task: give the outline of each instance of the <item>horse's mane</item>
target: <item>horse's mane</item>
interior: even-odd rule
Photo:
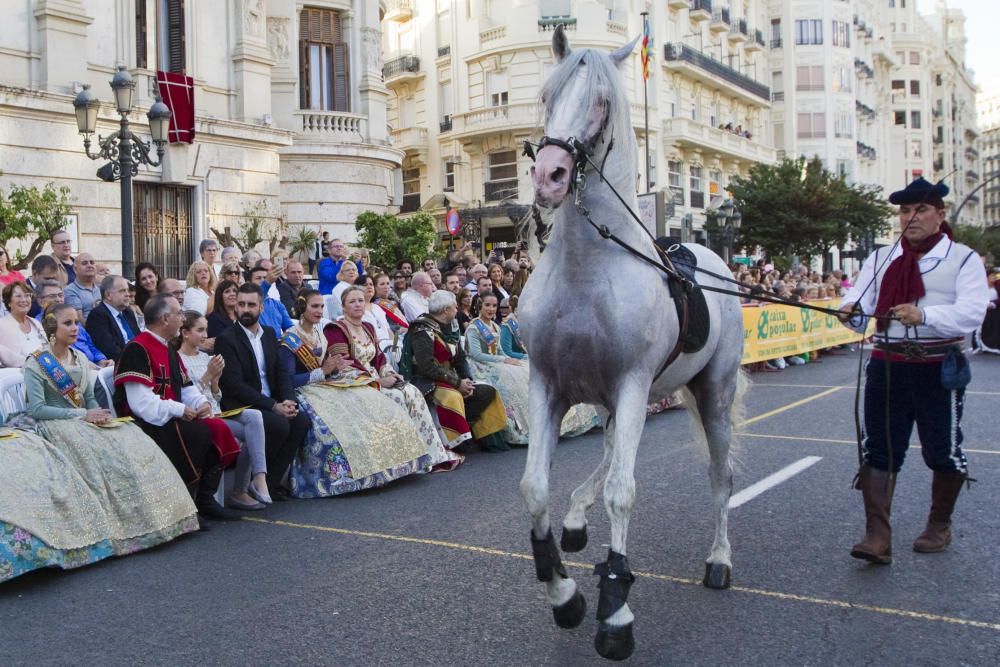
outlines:
[[[625,142],[630,136],[634,142],[634,136],[630,123],[629,103],[625,91],[624,81],[617,67],[607,53],[587,48],[572,51],[554,70],[541,89],[541,98],[544,102],[547,121],[552,103],[561,97],[573,83],[579,71],[580,64],[585,63],[586,86],[581,111],[592,108],[606,99],[608,104],[609,124],[616,142]]]

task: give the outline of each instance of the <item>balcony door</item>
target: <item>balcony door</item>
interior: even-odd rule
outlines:
[[[342,30],[342,15],[340,11],[321,9],[302,9],[300,16],[299,59],[300,67],[300,109],[350,112],[349,48]]]

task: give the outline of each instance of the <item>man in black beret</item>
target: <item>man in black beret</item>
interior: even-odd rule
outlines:
[[[866,522],[865,537],[851,550],[851,556],[882,565],[892,562],[890,512],[897,475],[905,457],[914,423],[918,429],[924,462],[933,472],[931,509],[924,532],[913,542],[913,550],[922,553],[942,552],[949,544],[952,511],[963,484],[968,478],[966,458],[961,447],[963,436],[960,424],[969,369],[961,350],[966,335],[976,330],[985,314],[989,298],[983,263],[975,251],[953,240],[945,219],[944,198],[948,193],[948,187],[918,178],[904,189],[893,193],[888,200],[899,207],[900,242],[877,250],[867,259],[855,284],[842,299],[842,322],[859,331],[866,329],[869,314],[878,316],[874,348],[866,373],[862,451],[863,459],[856,485],[863,493]]]

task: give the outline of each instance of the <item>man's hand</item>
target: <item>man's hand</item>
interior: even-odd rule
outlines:
[[[268,271],[267,278],[267,282],[272,285],[275,284],[277,279],[282,275],[283,269],[275,265]]]
[[[298,413],[298,406],[294,401],[286,400],[286,401],[275,403],[273,410],[276,413],[290,420],[296,417]]]
[[[111,359],[104,359],[97,364],[98,366],[103,368],[104,367],[113,366],[115,362]]]
[[[197,418],[197,412],[193,409],[188,406],[185,406],[183,414],[181,418],[185,421],[191,421]]]
[[[204,419],[210,417],[212,413],[211,411],[212,405],[207,401],[197,409],[195,414],[197,419]]]
[[[462,379],[459,384],[458,391],[466,398],[470,397],[473,393],[475,387],[475,383],[470,379]]]
[[[857,313],[855,311],[856,303],[848,303],[841,306],[837,312],[841,313],[837,316],[841,323],[848,324],[850,319]]]
[[[924,314],[922,310],[913,304],[908,303],[895,306],[889,312],[903,324],[907,326],[914,326],[922,324],[924,320]]]

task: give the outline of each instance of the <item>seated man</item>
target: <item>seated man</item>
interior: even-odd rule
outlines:
[[[237,324],[226,329],[216,337],[215,350],[223,357],[225,364],[220,383],[222,393],[221,408],[225,410],[248,406],[260,410],[264,423],[268,489],[273,500],[287,500],[287,492],[282,485],[282,481],[305,437],[310,426],[309,418],[298,410],[292,382],[279,357],[278,338],[281,334],[261,323],[262,297],[259,285],[245,282],[239,289],[236,307]]]
[[[168,294],[177,299],[183,310],[184,306],[184,297],[186,289],[184,283],[175,279],[168,278],[160,281],[157,287],[157,293],[162,294]]]
[[[429,275],[421,270],[412,275],[411,282],[411,289],[404,292],[400,300],[401,307],[408,321],[413,322],[428,311],[428,299],[434,291],[434,285]]]
[[[147,301],[144,314],[147,329],[126,345],[115,368],[115,406],[119,414],[132,416],[141,429],[154,440],[170,460],[191,492],[200,517],[237,521],[241,515],[219,505],[214,497],[222,475],[223,468],[235,462],[240,446],[222,420],[210,418],[212,404],[191,382],[177,353],[167,342],[177,336],[183,320],[183,312],[173,296],[156,294]]]
[[[111,366],[115,362],[107,358],[94,344],[89,334],[83,326],[78,326],[78,335],[73,347],[84,354],[90,362],[99,367]],[[42,321],[43,312],[49,305],[64,303],[64,289],[54,280],[45,280],[35,288],[35,296],[42,310],[35,318]]]
[[[128,282],[122,276],[109,276],[101,282],[100,289],[102,300],[91,312],[86,326],[95,346],[109,359],[117,360],[128,342],[134,339],[140,330],[136,317],[129,305]]]
[[[294,325],[284,305],[278,300],[267,296],[271,286],[267,281],[271,270],[269,261],[265,266],[261,260],[251,269],[249,283],[255,286],[260,292],[263,300],[259,316],[260,324],[274,331],[276,339],[280,339],[284,332]]]
[[[455,294],[445,290],[434,291],[429,300],[429,312],[419,317],[411,326],[404,342],[400,370],[436,408],[440,424],[446,434],[448,448],[456,449],[475,437],[485,451],[501,451],[510,449],[499,435],[506,425],[506,411],[495,388],[474,382],[459,340],[458,331],[451,326],[458,312]]]

